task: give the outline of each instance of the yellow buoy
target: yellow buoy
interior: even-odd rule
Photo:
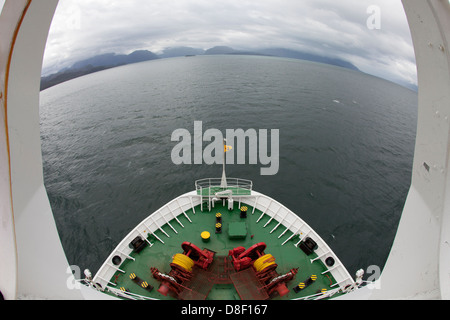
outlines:
[[[173,258],[173,259],[172,263],[177,265],[186,270],[187,271],[191,272],[194,265],[194,261],[190,258],[187,256],[183,254],[175,254]]]
[[[270,254],[265,254],[267,255],[262,256],[255,261],[253,265],[257,272],[259,272],[265,269],[270,266],[274,265],[275,263],[275,258]]]
[[[204,242],[208,242],[210,239],[210,232],[206,231],[204,231],[201,233],[201,237],[203,241]]]

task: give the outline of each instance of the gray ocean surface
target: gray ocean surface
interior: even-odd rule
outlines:
[[[60,237],[69,263],[96,272],[106,258],[126,234],[147,216],[177,196],[193,190],[195,179],[221,176],[222,165],[174,164],[171,159],[171,151],[177,143],[171,141],[172,131],[183,127],[193,135],[195,121],[202,121],[204,131],[211,128],[219,129],[225,134],[225,129],[279,129],[279,170],[276,175],[260,176],[261,163],[227,165],[227,176],[253,180],[254,189],[281,202],[307,222],[332,248],[353,276],[358,269],[374,265],[383,268],[392,244],[410,184],[417,118],[417,93],[387,81],[347,69],[298,60],[257,56],[197,56],[155,60],[111,69],[74,79],[41,92],[41,136],[45,183]]]

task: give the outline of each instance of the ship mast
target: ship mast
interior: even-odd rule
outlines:
[[[227,182],[225,170],[225,154],[227,150],[226,140],[224,137],[223,142],[223,168],[221,182],[221,188],[227,189]]]

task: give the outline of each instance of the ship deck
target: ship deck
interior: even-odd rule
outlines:
[[[300,242],[298,234],[294,235],[290,230],[286,230],[283,234],[272,232],[280,223],[274,218],[247,204],[248,209],[247,218],[240,218],[239,202],[235,202],[231,211],[219,201],[210,211],[197,205],[160,227],[154,232],[146,234],[148,243],[144,249],[138,253],[131,252],[128,259],[124,260],[109,281],[109,287],[114,289],[115,294],[119,296],[121,291],[131,292],[139,297],[145,297],[164,300],[176,298],[169,295],[165,296],[157,292],[160,282],[153,278],[150,268],[154,267],[163,273],[168,274],[171,269],[170,264],[175,254],[184,252],[180,245],[185,241],[193,243],[201,249],[205,248],[215,252],[214,261],[207,273],[196,266],[193,270],[194,277],[189,290],[182,295],[186,300],[200,299],[215,300],[254,299],[259,300],[270,298],[259,294],[258,285],[253,279],[251,274],[235,272],[228,256],[229,250],[239,246],[247,248],[256,243],[263,242],[267,245],[264,253],[273,255],[278,266],[276,270],[278,274],[282,275],[294,268],[298,268],[298,272],[293,280],[287,284],[290,293],[282,297],[275,295],[269,299],[298,299],[319,294],[324,290],[332,290],[338,288],[336,281],[323,262],[318,258],[316,253],[307,255],[296,245]],[[317,280],[296,294],[292,289],[313,275],[317,275]],[[133,273],[141,280],[154,287],[151,291],[143,288],[129,277]],[[222,233],[215,233],[216,213],[222,213]],[[206,242],[201,238],[202,231],[210,232],[210,240]]]

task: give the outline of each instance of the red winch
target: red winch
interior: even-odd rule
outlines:
[[[246,250],[244,247],[238,247],[229,251],[229,256],[231,256],[233,265],[236,271],[241,271],[252,267],[255,272],[256,277],[263,286],[262,289],[266,291],[268,297],[276,291],[281,296],[286,295],[289,291],[286,285],[286,283],[292,280],[298,271],[298,268],[292,269],[287,273],[283,275],[279,275],[276,271],[277,265],[275,262],[275,258],[270,254],[265,254],[266,245],[263,241],[259,243],[255,244]]]
[[[233,249],[229,251],[229,256],[231,256],[232,262],[236,271],[244,270],[251,266],[255,261],[255,260],[264,255],[264,251],[267,245],[263,242],[255,244],[246,250],[244,247],[240,246]]]
[[[195,245],[189,242],[183,242],[181,246],[184,252],[175,254],[173,257],[172,263],[170,263],[171,269],[168,275],[161,273],[158,269],[153,267],[150,269],[154,278],[161,282],[158,292],[159,292],[165,296],[171,291],[178,295],[183,288],[183,283],[190,280],[192,277],[192,269],[194,265],[206,271],[214,259],[214,252],[210,251],[206,249],[202,250]]]

